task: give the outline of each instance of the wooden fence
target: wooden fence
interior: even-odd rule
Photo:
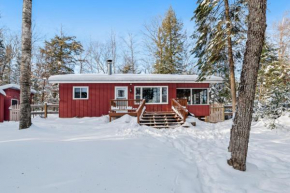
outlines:
[[[14,105],[9,108],[10,112],[10,121],[19,121],[20,119],[20,105],[18,104],[16,105]]]
[[[37,115],[39,115],[43,117],[43,118],[47,118],[48,114],[58,114],[59,112],[59,104],[51,104],[45,103],[43,104],[32,104],[31,107],[31,114],[33,117]],[[18,104],[16,105],[14,105],[9,108],[10,110],[10,121],[19,121],[20,119],[20,105]]]
[[[206,118],[206,122],[217,123],[217,122],[221,122],[232,117],[233,115],[232,111],[232,107],[231,105],[215,104],[211,104],[210,107],[210,116],[207,116]]]

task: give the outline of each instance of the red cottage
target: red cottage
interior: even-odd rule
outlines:
[[[11,120],[10,119],[10,114],[9,109],[11,105],[15,105],[19,104],[20,98],[20,86],[15,84],[9,84],[1,86],[0,87],[0,122],[7,121]],[[36,92],[35,90],[31,90],[31,99]]]
[[[49,83],[59,83],[59,115],[61,118],[78,117],[93,117],[105,115],[117,111],[121,114],[133,114],[137,111],[142,99],[144,99],[146,108],[146,112],[172,112],[173,108],[172,99],[183,99],[182,106],[186,106],[189,112],[193,114],[197,117],[201,117],[208,116],[210,112],[209,99],[208,91],[210,83],[220,83],[223,81],[221,77],[212,76],[201,82],[197,82],[197,75],[182,75],[160,74],[84,74],[72,74],[70,75],[57,75],[49,78]]]

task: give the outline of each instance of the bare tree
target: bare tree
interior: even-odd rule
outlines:
[[[144,35],[144,44],[147,52],[148,58],[146,61],[152,61],[154,62],[150,65],[155,64],[156,66],[157,72],[155,73],[160,73],[161,69],[161,64],[164,59],[163,57],[164,55],[165,42],[164,41],[162,32],[161,28],[162,24],[162,19],[164,19],[160,16],[159,16],[154,18],[149,22],[151,23],[145,23],[144,26],[145,29],[143,33]]]
[[[116,73],[117,71],[117,56],[118,58],[117,51],[117,46],[116,33],[112,30],[111,30],[109,42],[107,42],[107,47],[109,47],[110,53],[110,57],[112,61],[113,73]]]
[[[281,21],[274,23],[274,33],[273,37],[278,49],[277,48],[278,54],[278,58],[280,65],[281,69],[283,69],[281,76],[285,77],[283,82],[284,82],[285,85],[290,79],[288,74],[290,67],[289,62],[290,64],[290,19],[288,15],[288,12],[286,12],[283,17]]]
[[[30,100],[31,92],[30,88],[31,82],[31,62],[32,40],[31,20],[32,16],[32,0],[23,0],[23,4],[22,25],[22,47],[21,66],[20,85],[21,89],[20,90],[20,118],[19,129],[25,129],[30,127],[32,123],[31,122],[31,111]]]
[[[101,73],[107,73],[107,60],[109,59],[113,60],[113,72],[115,73],[117,72],[117,68],[118,62],[117,64],[118,59],[117,48],[117,41],[115,36],[116,36],[114,32],[111,32],[110,37],[107,41],[104,42],[94,41],[91,40],[87,49],[86,59],[88,62],[88,72],[91,73],[96,73],[94,72]]]
[[[248,0],[249,18],[248,23],[248,27],[246,49],[244,56],[242,71],[241,76],[241,80],[239,88],[239,94],[236,113],[231,131],[231,137],[229,146],[229,150],[231,153],[231,157],[228,161],[229,165],[238,170],[245,171],[246,169],[246,162],[252,117],[253,110],[253,106],[255,95],[258,72],[265,35],[266,25],[266,10],[267,0]]]
[[[126,37],[121,37],[121,40],[122,38],[124,44],[123,49],[123,62],[122,69],[119,70],[123,73],[134,73],[132,74],[138,73],[138,60],[137,56],[139,52],[138,51],[138,43],[136,40],[136,36],[131,33],[128,33]]]

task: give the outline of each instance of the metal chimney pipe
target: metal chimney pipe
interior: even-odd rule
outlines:
[[[108,70],[108,75],[112,75],[112,60],[107,60]]]

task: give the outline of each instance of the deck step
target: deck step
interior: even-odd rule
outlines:
[[[146,120],[148,119],[144,120],[146,119],[141,119],[140,122],[153,122],[151,121],[160,122],[164,122],[164,120],[167,120],[165,121],[169,122],[181,121],[181,119],[155,119]]]
[[[170,112],[145,112],[141,118],[140,121],[140,125],[146,125],[155,128],[159,129],[164,128],[175,128],[182,125],[183,123],[182,119],[174,112],[172,111],[168,111]]]
[[[141,117],[144,119],[166,119],[164,118],[170,119],[174,119],[179,117],[173,116],[166,116],[162,117],[156,116],[158,117]]]
[[[146,112],[146,114],[175,114],[175,112],[171,111],[166,111],[168,112],[164,111],[162,112]]]
[[[173,115],[169,114],[171,115],[143,115],[143,117],[174,117],[177,115]]]
[[[151,122],[148,122],[144,123],[140,123],[140,125],[174,125],[181,124],[184,122],[157,122],[159,123],[155,122],[153,122],[149,123]]]
[[[180,126],[182,125],[179,125],[175,126],[152,126],[152,127],[157,129],[170,128],[174,129],[175,128],[179,126]]]

